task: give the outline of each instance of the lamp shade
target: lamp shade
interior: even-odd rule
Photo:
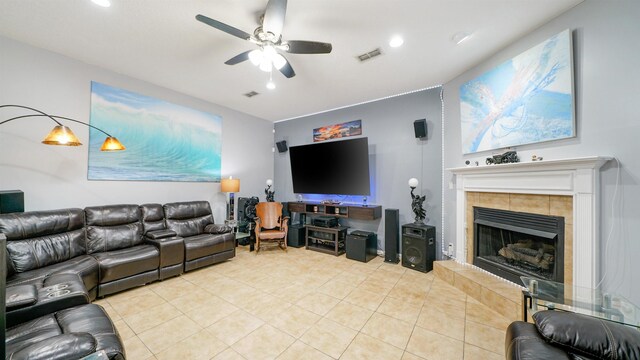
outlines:
[[[100,150],[101,151],[121,151],[126,149],[126,147],[122,144],[120,142],[117,138],[109,136],[105,140]]]
[[[42,141],[43,144],[52,145],[74,146],[78,146],[82,145],[80,141],[69,127],[61,125],[57,125],[49,133]]]
[[[418,186],[419,182],[416,178],[411,178],[408,182],[408,184],[409,186],[414,188]]]
[[[222,179],[221,182],[221,192],[225,192],[232,193],[239,192],[240,188],[240,180],[229,177],[228,179]]]

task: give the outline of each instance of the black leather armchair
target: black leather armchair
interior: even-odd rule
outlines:
[[[640,359],[640,330],[610,321],[568,312],[548,310],[535,313],[533,317],[535,324],[518,321],[511,323],[507,329],[505,344],[506,360],[532,360],[565,359],[581,360],[594,359]]]
[[[102,307],[94,304],[89,304],[62,310],[6,329],[6,359],[57,360],[78,359],[98,351],[104,350],[109,358],[115,360],[125,360],[125,352],[122,342],[112,322]]]
[[[230,227],[219,224],[215,224],[210,205],[207,201],[195,201],[191,202],[185,202],[169,203],[164,205],[164,212],[167,229],[175,231],[178,235],[184,239],[185,255],[184,270],[188,271],[229,259],[235,256],[235,235]]]
[[[140,209],[138,205],[108,205],[108,206],[85,207],[87,240],[87,253],[95,257],[99,265],[99,275],[98,296],[103,296],[154,281],[159,279],[159,264],[160,254],[155,245],[144,243]]]
[[[96,296],[98,281],[98,262],[91,256],[86,255],[86,246],[84,225],[85,219],[83,209],[62,209],[58,210],[4,214],[0,215],[0,230],[7,238],[7,286],[26,284],[34,284],[38,288],[42,288],[46,278],[54,274],[72,273],[80,275],[92,301]]]

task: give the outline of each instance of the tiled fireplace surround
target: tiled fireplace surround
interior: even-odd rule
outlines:
[[[521,296],[519,288],[497,278],[473,266],[473,206],[546,215],[563,216],[565,221],[564,275],[565,283],[576,287],[594,289],[598,278],[598,229],[599,169],[610,157],[586,157],[570,159],[447,169],[456,175],[456,223],[455,262],[439,262],[436,267],[436,274],[485,304],[494,308],[505,316],[514,320],[520,318]]]

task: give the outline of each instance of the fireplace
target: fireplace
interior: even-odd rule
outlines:
[[[565,226],[564,217],[543,215],[490,208],[478,207],[473,206],[474,221],[474,248],[473,264],[488,271],[515,283],[521,284],[520,276],[528,276],[562,283],[564,279],[564,242]]]

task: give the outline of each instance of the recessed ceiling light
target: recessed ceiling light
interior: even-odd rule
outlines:
[[[276,88],[276,86],[274,82],[273,81],[269,81],[266,85],[267,89],[272,90]]]
[[[99,6],[104,7],[110,7],[111,5],[111,4],[110,0],[91,0],[93,3]]]
[[[401,46],[404,42],[403,38],[401,36],[397,35],[397,36],[392,37],[389,43],[390,46],[395,48]]]
[[[471,37],[471,34],[467,32],[457,32],[451,37],[451,41],[455,43],[457,45],[467,40]]]

